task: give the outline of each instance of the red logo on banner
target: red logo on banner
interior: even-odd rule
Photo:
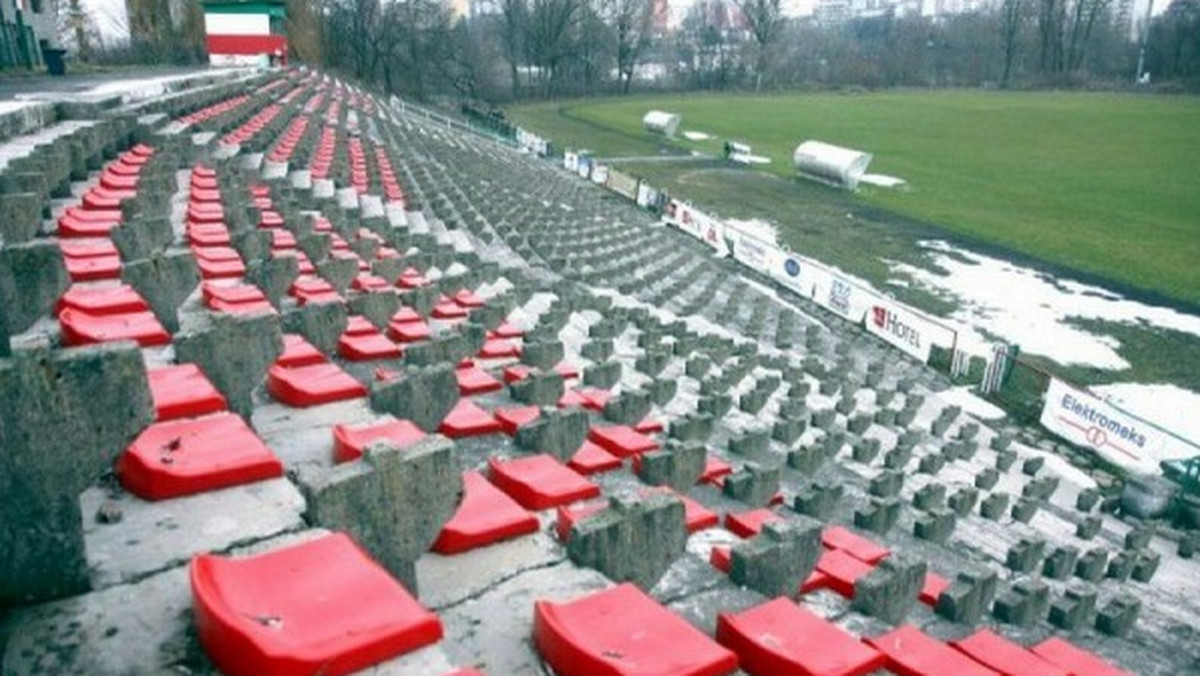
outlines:
[[[873,309],[873,320],[876,326],[880,328],[886,327],[888,313],[886,308],[879,306],[875,306]]]
[[[715,228],[716,227],[710,226],[706,234],[707,241],[715,243],[717,240],[717,236]]]

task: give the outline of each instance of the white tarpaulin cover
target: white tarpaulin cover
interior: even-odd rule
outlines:
[[[818,141],[809,140],[802,143],[795,149],[793,157],[794,165],[799,173],[806,177],[832,185],[852,190],[856,187],[872,158],[871,154]]]
[[[1077,389],[1053,377],[1046,394],[1046,399],[1040,420],[1042,425],[1059,436],[1080,446],[1091,449],[1105,459],[1128,469],[1146,474],[1158,474],[1160,461],[1194,457],[1200,454],[1200,448],[1162,430],[1153,424],[1120,409],[1088,392]]]
[[[646,113],[643,118],[643,127],[648,131],[661,134],[670,137],[674,136],[681,122],[681,116],[668,112],[656,110],[651,110]]]

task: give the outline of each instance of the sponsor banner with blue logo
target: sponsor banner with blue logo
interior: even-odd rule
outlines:
[[[1075,388],[1053,377],[1048,388],[1040,421],[1043,426],[1057,435],[1075,444],[1092,450],[1110,462],[1140,473],[1157,474],[1160,461],[1194,457],[1200,454],[1200,448],[1086,391]]]
[[[937,327],[900,305],[877,297],[866,315],[865,322],[867,331],[923,362],[928,362]]]

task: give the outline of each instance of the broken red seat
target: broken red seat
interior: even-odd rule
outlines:
[[[760,508],[742,512],[726,514],[724,524],[726,529],[740,537],[748,539],[758,534],[764,524],[783,520],[783,518],[770,509]]]
[[[716,639],[723,645],[733,650],[738,656],[741,669],[752,676],[777,676],[783,674],[794,674],[808,676],[862,676],[882,668],[887,661],[884,655],[833,624],[803,608],[787,598],[779,598],[739,613],[719,613],[717,620]]]
[[[651,417],[647,417],[634,426],[634,430],[639,433],[644,434],[660,433],[664,431],[664,424],[660,421]]]
[[[520,357],[521,353],[521,347],[513,342],[501,339],[489,338],[485,342],[478,354],[479,358],[492,359],[513,358]]]
[[[503,339],[509,339],[520,338],[524,336],[524,331],[507,321],[504,321],[490,332],[492,337]]]
[[[226,411],[209,416],[154,423],[140,434],[116,461],[116,472],[123,486],[131,492],[146,500],[159,500],[189,495],[283,476],[283,468],[280,462],[238,415]]]
[[[540,417],[540,408],[536,406],[517,406],[499,408],[493,411],[493,416],[501,426],[504,432],[511,436],[515,436],[519,428],[534,421]]]
[[[415,342],[426,340],[430,338],[432,334],[431,328],[423,320],[399,322],[392,320],[388,326],[388,335],[397,341],[402,343]]]
[[[452,555],[535,532],[540,528],[537,516],[522,507],[505,493],[490,483],[479,472],[469,471],[463,474],[464,497],[456,512],[444,526],[433,545],[432,551],[445,555]]]
[[[555,533],[558,540],[564,544],[568,542],[572,528],[576,523],[602,511],[608,507],[609,503],[604,499],[596,499],[558,507],[556,513]]]
[[[252,557],[236,558],[203,554],[194,558],[189,573],[199,642],[218,669],[230,676],[312,676],[342,676],[440,641],[444,633],[440,621],[345,534],[335,533]]]
[[[452,301],[464,308],[471,309],[484,307],[487,302],[472,291],[468,289],[462,289],[453,296]]]
[[[696,483],[713,483],[732,473],[733,469],[731,465],[718,458],[707,456],[706,461],[705,469]]]
[[[1029,650],[1048,662],[1069,671],[1076,676],[1131,676],[1131,673],[1113,666],[1106,661],[1092,653],[1058,637],[1051,637],[1034,646]]]
[[[828,588],[847,599],[853,599],[855,595],[855,585],[858,579],[871,572],[874,567],[838,549],[826,549],[818,560],[814,573],[801,586],[800,593],[807,593],[820,588]]]
[[[77,207],[69,207],[58,220],[57,234],[61,238],[85,238],[108,237],[113,229],[120,225],[122,219],[121,210],[87,211]]]
[[[217,246],[207,247],[193,246],[192,250],[198,267],[203,278],[208,279],[231,278],[241,278],[245,272],[245,267],[240,255],[235,249],[227,246]]]
[[[824,529],[822,533],[822,544],[826,547],[832,549],[838,549],[868,564],[875,564],[890,555],[890,550],[865,537],[857,534],[841,526],[832,526]]]
[[[352,334],[348,331],[342,334],[339,339],[338,346],[339,355],[350,361],[367,361],[400,358],[403,354],[401,348],[372,327],[373,333],[363,334]]]
[[[306,407],[365,396],[367,392],[366,388],[337,365],[330,363],[321,363],[304,366],[288,367],[273,364],[268,373],[268,390],[275,399],[285,404],[295,407]]]
[[[997,676],[996,672],[982,665],[911,625],[906,624],[880,636],[863,640],[887,657],[887,670],[901,676]]]
[[[533,369],[527,365],[521,364],[514,364],[503,368],[502,373],[503,380],[507,383],[511,383],[518,382],[526,378],[532,373]]]
[[[469,315],[467,309],[459,305],[449,298],[442,296],[435,305],[430,315],[436,319],[453,320],[466,318]]]
[[[133,340],[143,347],[148,347],[169,344],[172,338],[152,312],[146,311],[93,315],[67,306],[58,314],[65,345],[72,346],[126,340]]]
[[[1005,676],[1071,676],[1071,672],[1048,661],[1019,645],[985,628],[957,641],[949,644],[972,659]]]
[[[940,594],[950,586],[949,581],[937,574],[931,571],[927,571],[922,588],[919,595],[919,600],[929,606],[936,606]]]
[[[575,453],[568,463],[568,467],[584,475],[588,475],[615,470],[622,467],[622,460],[593,442],[585,440],[581,446]]]
[[[71,286],[58,302],[57,311],[61,312],[64,308],[72,308],[91,315],[105,315],[147,311],[148,306],[142,297],[131,287],[124,284],[80,285],[76,284]]]
[[[493,458],[489,459],[489,477],[494,484],[528,509],[542,510],[600,496],[600,488],[563,464],[549,454],[538,455],[503,461]]]
[[[285,367],[294,367],[325,363],[328,359],[302,336],[295,334],[283,334],[283,340],[284,346],[283,351],[274,364]]]
[[[504,431],[501,423],[494,418],[491,413],[477,405],[469,399],[464,398],[459,401],[447,415],[439,427],[440,432],[450,438],[460,438],[500,433]]]
[[[216,389],[197,365],[187,363],[147,370],[147,380],[159,421],[188,417],[195,417],[226,410],[227,406],[226,400]]]
[[[367,446],[378,441],[387,441],[402,448],[417,442],[425,437],[425,433],[409,420],[394,420],[380,423],[374,423],[361,426],[335,425],[332,432],[334,441],[334,460],[338,463],[353,461],[362,457]]]
[[[455,374],[458,384],[460,395],[469,396],[502,390],[504,387],[503,383],[482,369],[477,366],[456,368]]]
[[[557,603],[541,600],[535,603],[533,637],[540,656],[561,676],[650,676],[722,676],[733,673],[738,667],[737,657],[631,584],[625,583],[569,602]]]
[[[658,442],[636,431],[631,427],[623,425],[615,425],[604,427],[590,427],[587,438],[614,455],[622,459],[659,449]]]

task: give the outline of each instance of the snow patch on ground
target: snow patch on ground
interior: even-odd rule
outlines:
[[[724,224],[735,229],[776,246],[778,246],[778,230],[776,226],[768,221],[760,219],[725,219]]]
[[[949,318],[963,324],[959,339],[966,339],[968,352],[986,354],[990,342],[973,329],[981,329],[1021,346],[1024,352],[1045,356],[1062,364],[1088,365],[1105,369],[1120,370],[1130,366],[1118,353],[1119,341],[1114,337],[1092,333],[1066,323],[1070,318],[1090,318],[1172,329],[1200,336],[1200,317],[1127,299],[1103,288],[1051,276],[1010,262],[954,247],[943,241],[920,242],[941,272],[897,262],[889,262],[892,272],[908,275],[915,284],[959,305]]]
[[[689,140],[694,141],[703,141],[712,138],[709,134],[702,132],[689,130],[683,132],[683,136]]]
[[[1174,385],[1162,384],[1119,383],[1110,385],[1090,387],[1092,391],[1131,413],[1155,422],[1188,441],[1200,446],[1200,394]]]
[[[1006,417],[1006,411],[986,401],[971,393],[970,388],[965,386],[948,389],[935,395],[947,405],[956,405],[960,407],[966,412],[982,420],[996,420]]]

